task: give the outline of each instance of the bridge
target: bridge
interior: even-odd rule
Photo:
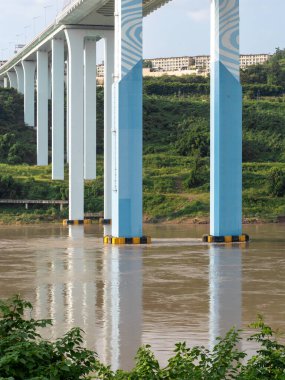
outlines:
[[[51,97],[52,111],[52,179],[64,180],[65,144],[67,161],[69,165],[69,221],[84,220],[84,179],[96,179],[96,43],[103,38],[105,44],[104,111],[104,219],[111,220],[111,224],[105,226],[105,236],[132,238],[143,236],[142,219],[143,210],[142,203],[142,25],[143,17],[163,6],[168,0],[71,0],[49,27],[38,35],[4,65],[0,69],[0,74],[5,86],[9,85],[24,94],[24,117],[26,125],[37,128],[37,165],[48,165],[48,101]],[[210,234],[206,241],[231,241],[232,236],[237,240],[245,238],[242,234],[242,94],[239,75],[239,0],[211,0],[211,187]],[[36,121],[34,117],[35,76],[36,76],[37,110]],[[65,128],[64,104],[65,94],[67,99],[67,120]]]

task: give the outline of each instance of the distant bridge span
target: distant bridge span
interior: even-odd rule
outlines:
[[[24,94],[24,115],[26,124],[37,129],[37,165],[48,165],[48,99],[52,99],[52,179],[64,179],[64,157],[65,149],[64,136],[67,135],[66,154],[69,165],[69,220],[80,220],[84,219],[84,179],[96,179],[96,44],[101,38],[105,41],[104,142],[104,218],[112,221],[111,225],[105,227],[105,234],[110,236],[132,238],[142,236],[142,48],[142,19],[170,0],[78,0],[69,2],[52,24],[0,68],[0,78],[4,79],[4,87],[9,85]],[[242,99],[239,72],[239,0],[211,0],[211,17],[212,21],[211,36],[211,219],[210,234],[216,237],[241,235],[241,203]],[[37,91],[37,117],[34,121],[34,98],[35,76]],[[64,124],[64,104],[65,90],[67,99],[66,132]]]

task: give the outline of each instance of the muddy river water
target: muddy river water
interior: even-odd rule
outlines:
[[[85,345],[97,351],[101,359],[115,368],[131,368],[136,349],[143,344],[150,344],[161,362],[165,364],[177,341],[186,341],[190,346],[197,345],[213,346],[216,336],[221,335],[232,326],[243,327],[245,339],[250,332],[248,324],[254,321],[258,313],[262,314],[270,325],[285,331],[285,224],[244,226],[244,232],[249,234],[252,240],[249,244],[214,246],[203,244],[197,239],[208,232],[208,226],[170,225],[145,225],[145,233],[155,238],[153,244],[148,246],[103,246],[101,226],[95,225],[65,227],[58,225],[0,226],[0,298],[6,298],[17,293],[33,302],[35,318],[53,318],[54,326],[43,333],[45,337],[54,339],[74,326],[80,326],[85,332]],[[241,347],[251,353],[256,348],[244,339]]]

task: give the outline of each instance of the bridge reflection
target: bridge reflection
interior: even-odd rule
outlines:
[[[242,321],[242,248],[238,246],[215,246],[202,248],[204,253],[208,252],[209,256],[186,249],[177,263],[171,261],[166,268],[171,286],[161,286],[161,280],[165,284],[165,271],[159,271],[156,265],[163,266],[157,261],[166,257],[155,256],[155,251],[148,250],[148,259],[143,262],[144,247],[132,246],[103,246],[91,235],[84,234],[84,226],[70,226],[68,239],[63,237],[61,242],[46,255],[36,255],[36,291],[35,310],[37,318],[53,318],[54,326],[46,332],[48,338],[55,339],[74,326],[80,326],[85,332],[86,346],[97,351],[102,361],[111,365],[113,369],[122,368],[127,369],[133,367],[133,359],[139,346],[143,343],[149,343],[159,350],[166,351],[163,347],[157,346],[158,333],[161,340],[165,340],[166,347],[172,349],[176,341],[185,339],[190,346],[197,315],[203,316],[209,306],[209,335],[205,316],[206,325],[201,322],[201,337],[209,338],[209,346],[213,347],[216,336],[223,336],[232,326],[241,327]],[[202,261],[189,260],[190,255],[194,255]],[[163,303],[153,306],[153,299]],[[207,295],[207,286],[209,299],[200,300]],[[205,281],[205,291],[200,281]],[[209,279],[204,277],[209,271]],[[205,304],[205,312],[200,310]],[[169,251],[172,256],[175,251]],[[169,271],[174,270],[173,276]]]
[[[80,326],[86,334],[85,346],[96,350],[103,361],[112,365],[113,370],[123,366],[127,369],[133,367],[133,359],[139,346],[141,345],[142,327],[142,248],[132,247],[107,246],[100,250],[97,260],[93,260],[99,251],[87,249],[81,244],[84,240],[84,226],[69,226],[69,247],[64,249],[62,255],[57,251],[49,253],[48,260],[43,256],[37,256],[36,295],[35,308],[36,318],[51,318],[54,323],[53,327],[47,331],[47,338],[55,339],[74,326]]]
[[[104,317],[104,360],[112,365],[112,368],[118,369],[122,363],[129,369],[133,364],[133,359],[139,346],[141,345],[142,325],[142,249],[131,247],[126,248],[117,246],[109,246],[104,249],[103,271],[104,287],[104,301],[103,305]]]

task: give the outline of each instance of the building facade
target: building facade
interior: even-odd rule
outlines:
[[[102,64],[98,64],[97,67],[97,77],[104,77],[104,63],[100,63]]]
[[[202,55],[200,56],[194,56],[170,57],[160,58],[146,59],[145,61],[151,62],[152,69],[149,71],[148,69],[146,75],[151,75],[151,72],[172,72],[185,71],[185,74],[191,71],[193,73],[199,75],[208,75],[210,72],[210,56],[206,55]],[[249,55],[240,55],[240,66],[242,70],[250,66],[259,64],[263,64],[268,61],[271,56],[270,54],[253,54]],[[102,63],[97,65],[97,77],[104,77],[104,63]]]
[[[161,58],[157,58],[146,60],[152,62],[152,67],[160,71],[175,71],[184,69],[185,70],[189,69],[189,68],[195,64],[193,57],[185,56],[181,57],[177,57]]]
[[[240,63],[241,69],[243,69],[249,66],[261,64],[263,64],[268,61],[271,56],[272,55],[266,54],[255,54],[253,55],[241,55],[240,59]]]

